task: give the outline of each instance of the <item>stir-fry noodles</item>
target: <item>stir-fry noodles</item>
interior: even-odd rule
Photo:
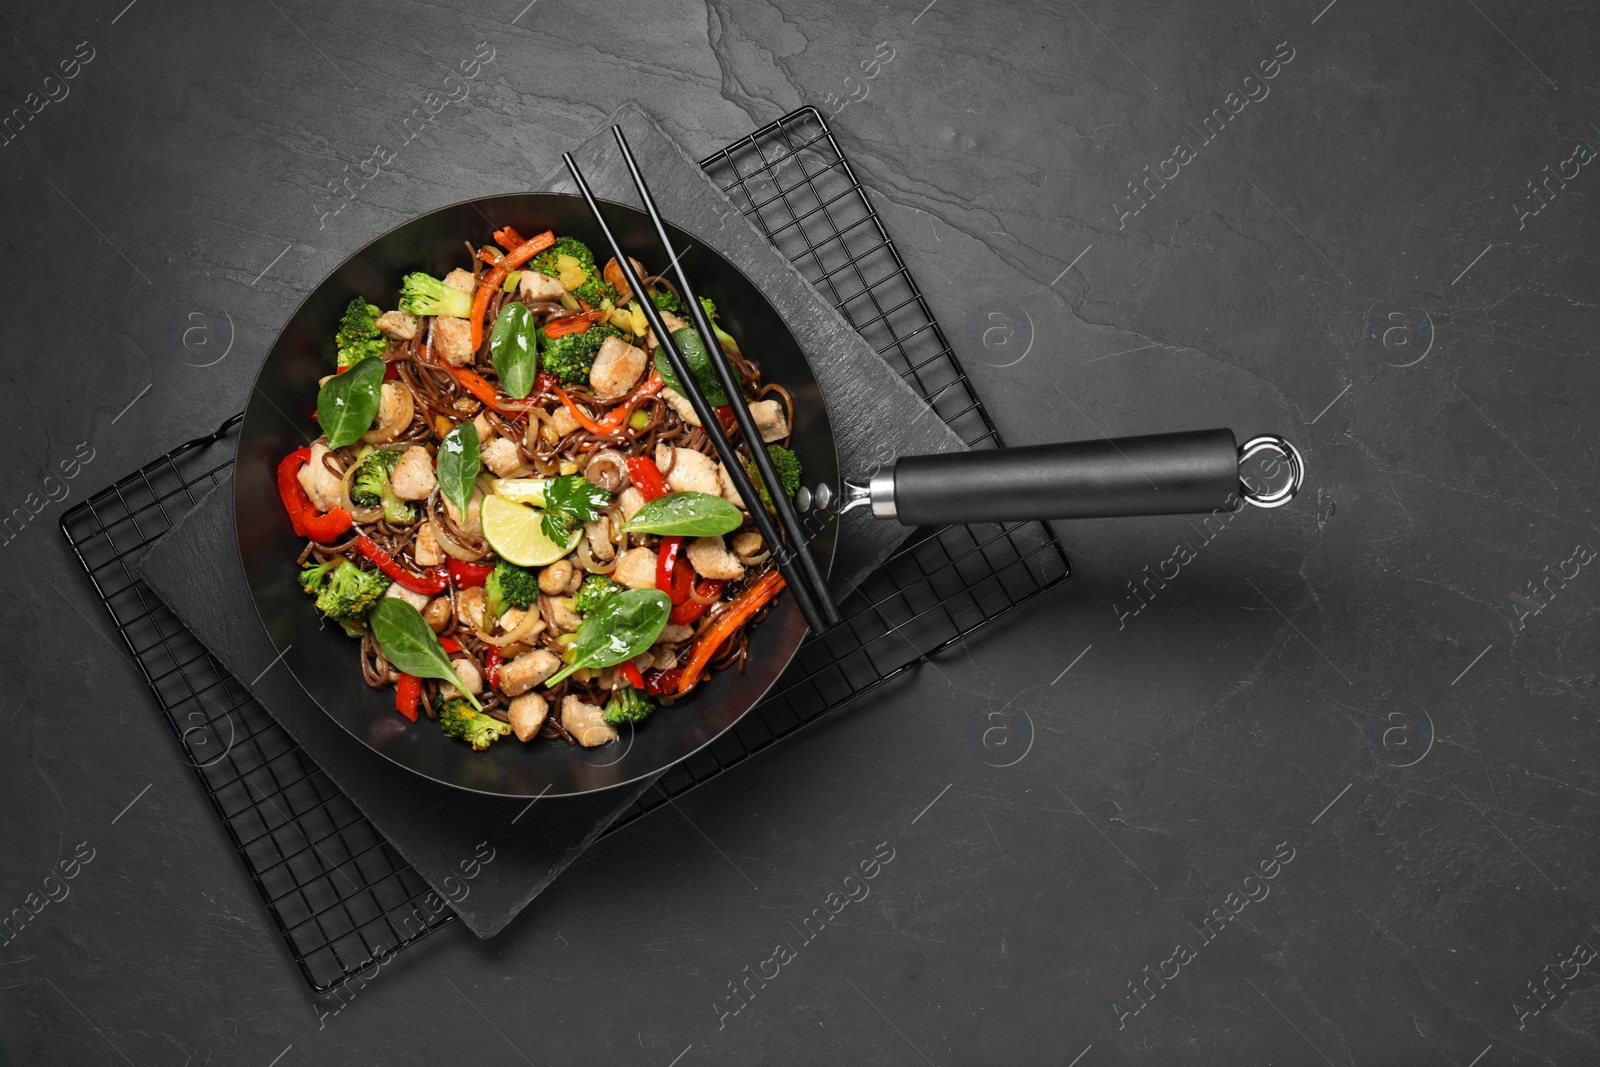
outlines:
[[[581,241],[546,233],[527,240],[507,226],[482,248],[465,245],[473,268],[404,276],[392,311],[353,299],[333,341],[338,357],[318,396],[319,440],[282,459],[277,483],[296,533],[305,537],[299,582],[323,614],[359,641],[359,668],[369,687],[394,689],[396,710],[414,723],[422,714],[479,751],[505,736],[600,746],[724,668],[743,668],[751,629],[770,608],[784,582],[748,511],[772,502],[741,500],[647,323],[639,300],[653,302],[764,497],[749,449],[767,447],[790,495],[799,487],[800,466],[788,446],[794,401],[717,325],[717,341],[744,395],[725,396],[675,286],[639,268],[647,293],[631,293],[614,259],[602,271]],[[747,403],[763,441],[746,442],[732,416],[731,403]]]

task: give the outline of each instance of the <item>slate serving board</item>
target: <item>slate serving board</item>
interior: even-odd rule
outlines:
[[[251,692],[386,836],[398,851],[436,891],[486,839],[497,856],[473,881],[471,894],[453,906],[467,927],[484,939],[497,933],[583,851],[651,782],[585,796],[529,801],[465,793],[414,775],[369,750],[321,711],[286,669],[271,669],[277,655],[250,604],[236,546],[231,481],[219,487],[147,553],[142,565],[144,579],[238,679],[255,679]],[[955,435],[710,181],[694,160],[636,104],[626,104],[573,153],[598,197],[636,204],[637,200],[609,127],[621,124],[666,218],[699,236],[760,285],[804,349],[830,406],[842,473],[859,477],[896,455],[951,451],[965,447]],[[831,584],[841,595],[887,558],[908,532],[897,524],[877,522],[857,512],[845,517]],[[564,168],[548,176],[539,189],[574,191]],[[193,574],[216,574],[216,583],[194,583]]]

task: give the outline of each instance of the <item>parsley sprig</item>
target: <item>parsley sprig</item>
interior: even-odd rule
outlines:
[[[552,542],[564,544],[577,525],[597,520],[611,501],[611,493],[579,475],[563,475],[552,479],[544,491],[544,515],[542,521],[543,532]]]

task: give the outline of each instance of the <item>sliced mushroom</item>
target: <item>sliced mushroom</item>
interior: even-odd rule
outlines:
[[[584,469],[585,478],[590,482],[614,494],[630,483],[626,467],[626,460],[622,453],[615,449],[602,449],[593,453]]]
[[[546,567],[540,572],[538,582],[541,592],[550,596],[558,595],[564,592],[571,577],[574,569],[572,563],[566,559],[562,559]]]

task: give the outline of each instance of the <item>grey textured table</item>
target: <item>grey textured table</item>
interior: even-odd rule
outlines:
[[[17,10],[1,68],[10,461],[1,475],[7,623],[0,759],[0,908],[29,916],[0,943],[0,1063],[596,1063],[1077,1063],[1573,1064],[1600,1057],[1596,907],[1596,529],[1588,414],[1600,396],[1594,364],[1598,16],[1592,4],[1294,2],[1286,4],[721,4],[418,6],[260,4],[194,12],[156,0]],[[690,150],[710,151],[804,101],[823,107],[1012,443],[1219,425],[1286,433],[1305,449],[1312,478],[1293,507],[1205,525],[1180,518],[1079,524],[1067,531],[1076,577],[969,647],[598,845],[494,942],[448,930],[390,964],[344,1002],[310,998],[137,675],[113,643],[54,524],[70,503],[237,409],[270,336],[309,286],[377,231],[464,194],[519,189],[622,99],[645,99]]]

